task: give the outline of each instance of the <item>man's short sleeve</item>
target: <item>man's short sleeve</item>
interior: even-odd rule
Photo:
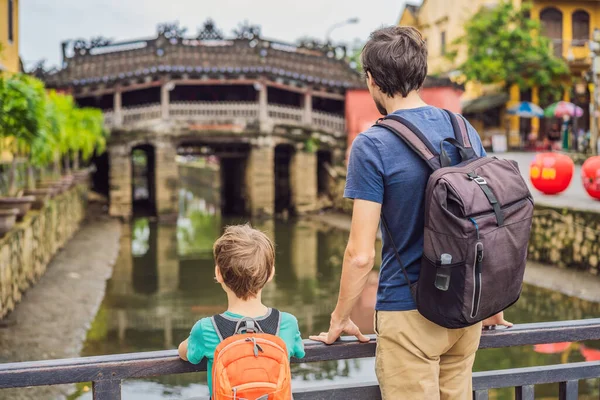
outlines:
[[[357,199],[370,201],[382,204],[384,195],[384,174],[383,163],[379,151],[372,139],[364,134],[360,134],[353,142],[349,159],[346,184],[344,193],[344,197],[352,199]]]

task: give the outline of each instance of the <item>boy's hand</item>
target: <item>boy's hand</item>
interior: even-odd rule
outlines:
[[[340,337],[342,333],[347,333],[345,334],[356,336],[360,342],[369,342],[370,339],[366,336],[362,334],[356,324],[350,319],[340,320],[336,321],[332,316],[331,324],[328,332],[323,332],[317,336],[309,336],[309,339],[322,342],[329,345],[333,343]]]

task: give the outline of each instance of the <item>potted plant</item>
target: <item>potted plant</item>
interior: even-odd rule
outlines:
[[[21,192],[16,188],[16,176],[18,159],[27,151],[27,144],[33,141],[38,132],[44,105],[43,84],[41,93],[25,76],[18,75],[5,79],[0,77],[0,104],[4,105],[0,108],[0,144],[4,150],[8,147],[12,155],[9,173],[8,197],[0,197],[0,209],[18,209],[17,219],[22,219],[29,210],[35,199],[33,196],[21,196]]]

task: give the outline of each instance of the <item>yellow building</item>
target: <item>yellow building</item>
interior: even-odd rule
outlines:
[[[600,0],[532,0],[531,18],[541,20],[544,34],[553,41],[555,54],[565,58],[569,65],[575,81],[573,88],[565,93],[564,98],[577,104],[585,110],[586,115],[580,119],[579,127],[585,130],[589,129],[589,114],[590,88],[585,82],[584,77],[591,67],[589,44],[594,28],[600,27]],[[448,0],[423,0],[421,5],[407,5],[400,18],[399,25],[415,26],[422,32],[428,43],[430,73],[452,76],[457,67],[466,59],[466,47],[458,48],[458,56],[454,62],[449,61],[445,55],[451,44],[458,38],[464,35],[464,24],[482,7],[492,7],[498,4],[501,0],[453,0],[450,8]],[[463,111],[486,140],[492,135],[504,132],[510,127],[510,145],[517,145],[531,130],[543,138],[546,128],[537,119],[531,120],[511,117],[507,126],[505,116],[505,109],[521,100],[531,101],[539,104],[540,97],[538,89],[522,92],[516,87],[511,88],[510,94],[499,93],[498,87],[468,84],[463,99]],[[513,0],[514,4],[518,6],[525,0]]]
[[[20,71],[19,46],[19,0],[0,0],[0,71],[6,71],[14,73]]]

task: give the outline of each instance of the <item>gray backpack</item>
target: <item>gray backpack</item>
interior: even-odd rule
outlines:
[[[478,157],[472,147],[465,120],[446,110],[450,118],[455,138],[444,139],[438,151],[413,124],[399,116],[391,115],[378,121],[377,126],[385,127],[399,137],[426,162],[433,171],[425,188],[424,249],[418,282],[410,284],[420,313],[432,322],[447,328],[463,328],[474,324],[498,313],[517,301],[521,292],[533,212],[533,199],[516,163],[492,157]],[[382,221],[406,280],[410,282],[387,223],[382,213]],[[446,142],[457,148],[462,160],[458,165],[452,165],[444,146]]]

